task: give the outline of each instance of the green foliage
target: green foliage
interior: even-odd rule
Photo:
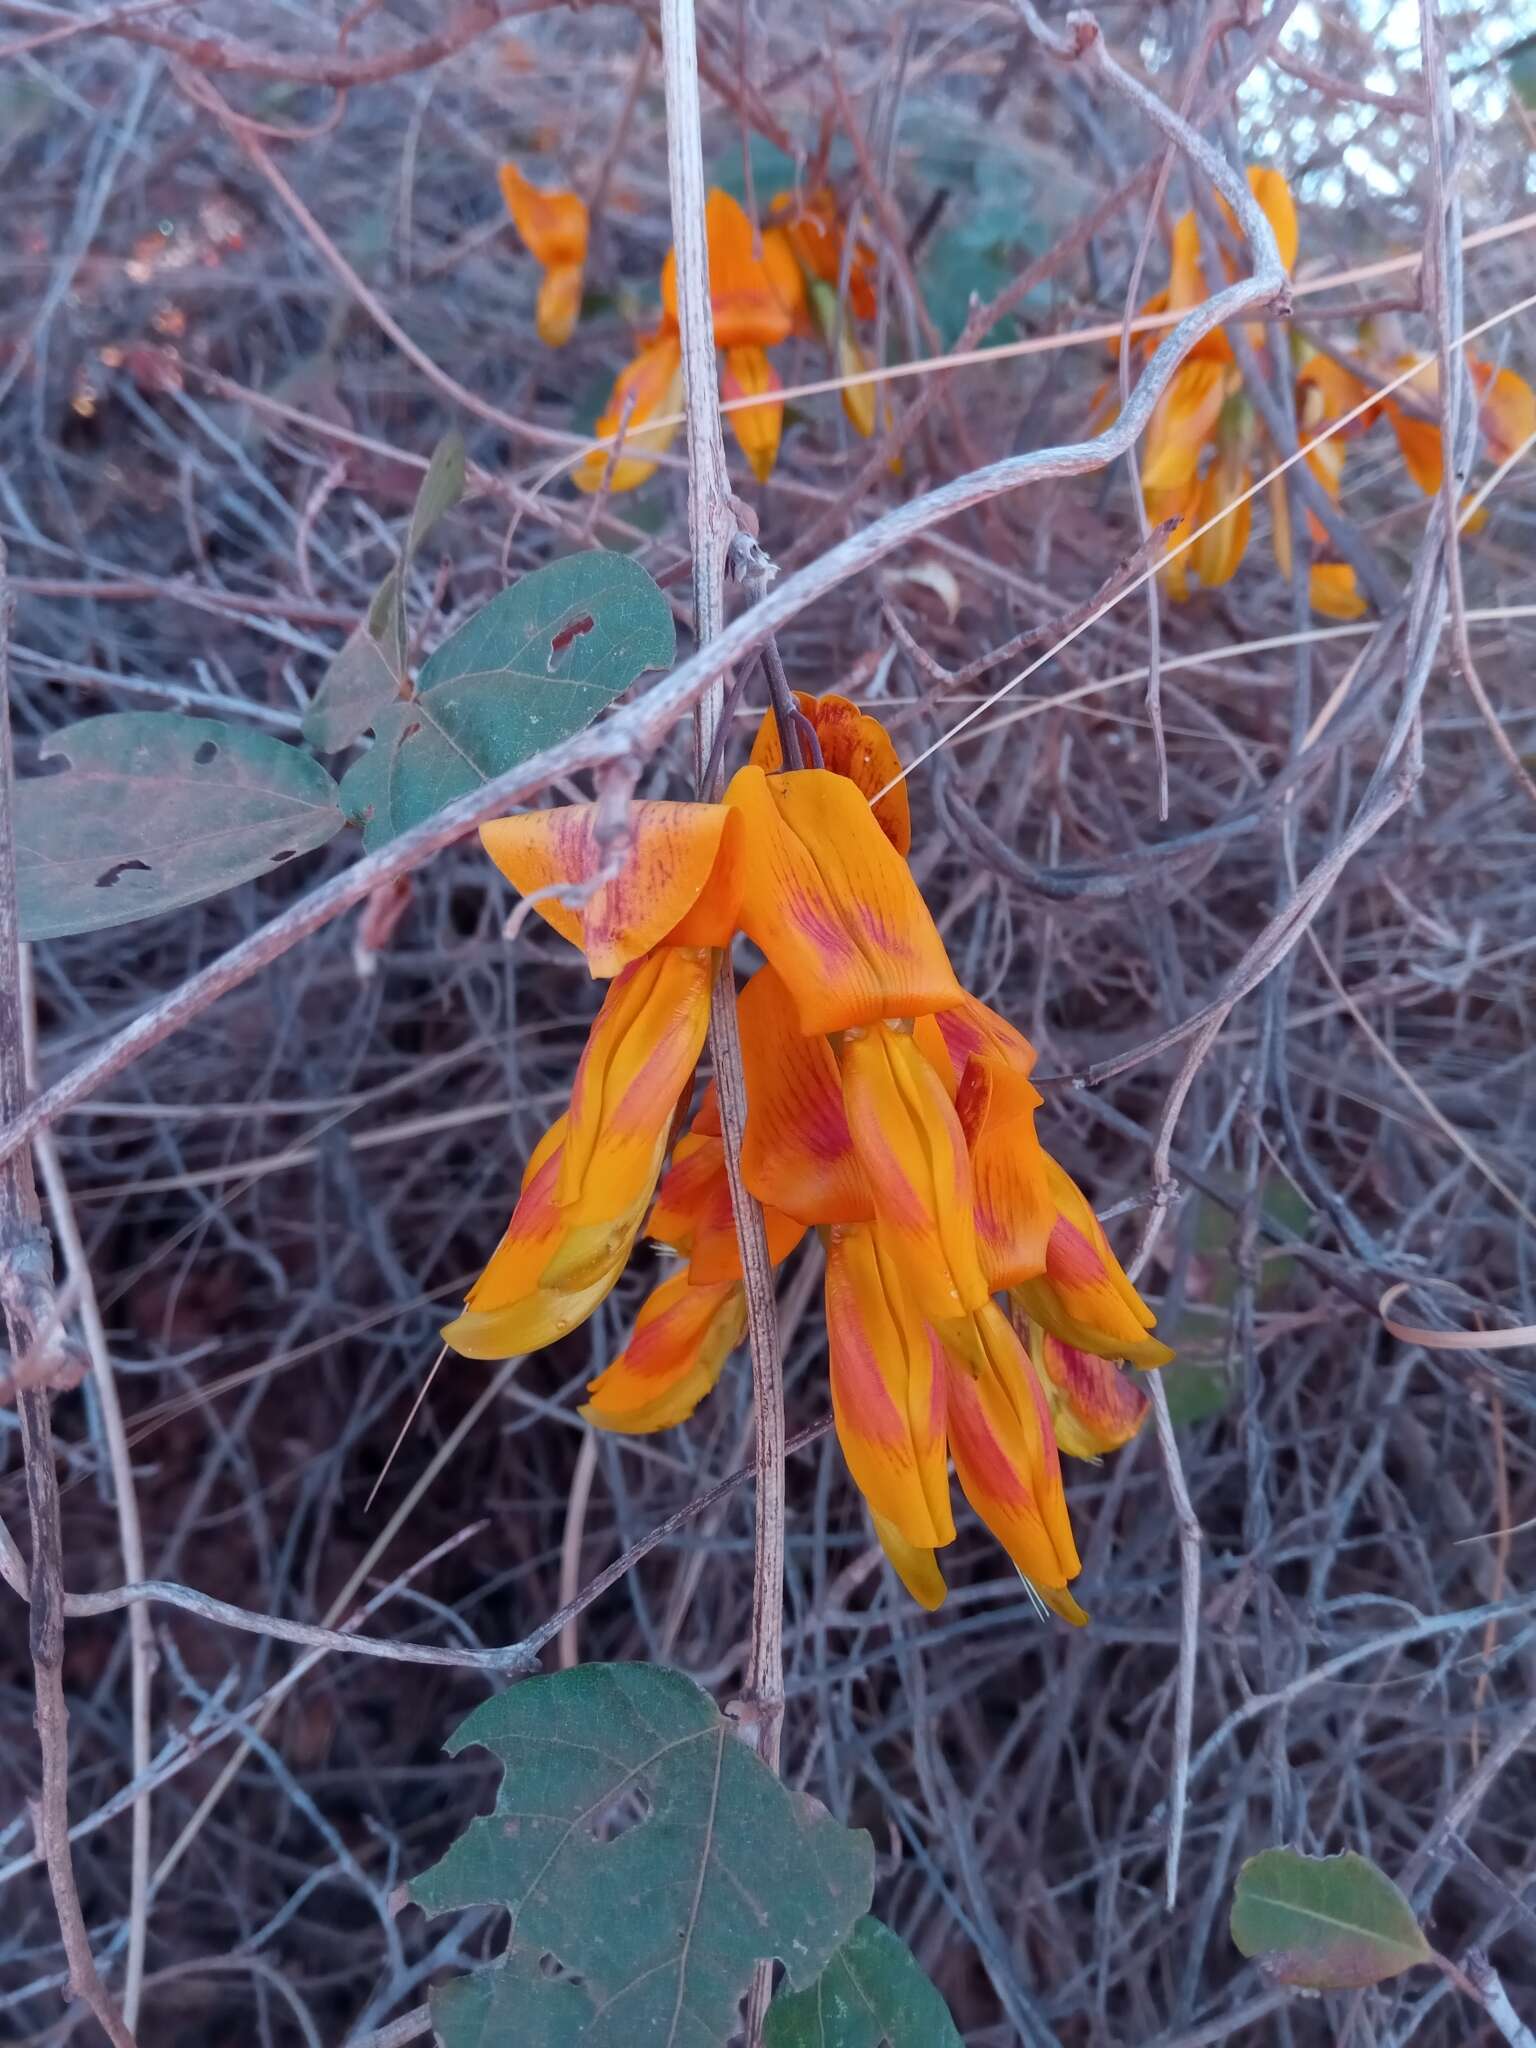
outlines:
[[[1372,1862],[1352,1852],[1325,1859],[1277,1848],[1248,1859],[1239,1872],[1231,1915],[1232,1940],[1244,1955],[1257,1960],[1274,1981],[1320,1990],[1365,1988],[1431,1959],[1432,1953],[1403,1894]]]
[[[946,202],[921,258],[920,275],[925,300],[947,347],[952,346],[966,323],[973,294],[984,302],[996,296],[1045,245],[1045,231],[1039,216],[1034,178],[1021,152],[1003,136],[957,127],[952,108],[942,100],[919,100],[903,115],[903,137],[915,151],[922,183],[929,191],[946,193]],[[1014,332],[1012,322],[1003,322],[990,335],[995,343]],[[1027,296],[1024,305],[1049,303],[1046,293]]]
[[[1162,1370],[1162,1381],[1174,1423],[1185,1426],[1213,1418],[1228,1406],[1234,1390],[1227,1368],[1229,1314],[1241,1281],[1235,1255],[1239,1222],[1235,1211],[1243,1198],[1244,1182],[1239,1173],[1217,1171],[1211,1177],[1226,1201],[1202,1193],[1196,1196],[1193,1223],[1196,1284],[1175,1325],[1159,1332],[1178,1354],[1174,1364]],[[1259,1197],[1260,1219],[1285,1238],[1303,1238],[1313,1214],[1291,1181],[1274,1174],[1264,1181]],[[1295,1269],[1292,1258],[1274,1256],[1261,1234],[1256,1247],[1261,1260],[1256,1277],[1256,1302],[1261,1309],[1281,1299]]]
[[[336,751],[352,744],[369,728],[378,712],[402,690],[406,671],[407,633],[404,600],[405,581],[415,553],[447,511],[462,499],[467,474],[463,439],[452,430],[437,443],[418,490],[403,552],[373,598],[365,624],[354,631],[323,678],[303,724],[304,739],[321,751]]]
[[[348,816],[363,821],[365,846],[371,851],[528,756],[579,731],[645,670],[671,664],[676,636],[666,599],[649,575],[628,556],[593,550],[549,564],[501,593],[453,633],[423,665],[412,695],[393,698],[373,715],[374,745],[347,770],[341,799]]]
[[[943,1998],[921,1969],[908,1947],[878,1920],[865,1915],[815,1983],[802,1992],[781,1992],[770,2008],[763,2032],[763,2048],[888,2048],[964,2048]]]
[[[449,1750],[483,1745],[503,1762],[504,1775],[495,1812],[472,1823],[439,1864],[414,1883],[411,1896],[430,1913],[495,1902],[508,1907],[512,1921],[504,1960],[432,1994],[433,2024],[443,2048],[654,2048],[721,2048],[757,1960],[778,1957],[795,1989],[813,1984],[870,1900],[874,1854],[868,1836],[847,1830],[771,1774],[692,1681],[665,1670],[617,1664],[589,1666],[527,1681],[484,1703],[454,1732]]]
[[[332,777],[307,755],[263,732],[173,713],[114,713],[83,721],[50,736],[39,749],[43,759],[64,761],[64,771],[19,781],[15,790],[18,899],[23,938],[40,939],[98,930],[183,907],[234,886],[327,842],[344,823]]]

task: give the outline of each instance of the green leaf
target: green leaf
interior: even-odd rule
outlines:
[[[594,550],[549,564],[501,593],[450,636],[422,666],[414,697],[392,700],[374,717],[375,745],[346,772],[340,793],[347,815],[364,820],[364,844],[371,851],[518,762],[582,729],[644,670],[671,664],[676,637],[666,599],[649,575],[628,556]]]
[[[305,715],[302,728],[304,739],[319,751],[334,752],[352,745],[369,727],[382,707],[399,694],[399,681],[365,623],[356,628],[331,663]]]
[[[763,2048],[881,2048],[964,2048],[945,2002],[903,1941],[873,1917],[864,1916],[814,1985],[801,1992],[782,1992],[771,2004],[763,2031]]]
[[[221,892],[327,842],[344,824],[336,785],[321,766],[296,748],[261,732],[178,713],[116,713],[82,721],[49,737],[40,748],[41,758],[65,762],[62,772],[21,780],[15,787],[18,895],[22,937],[39,939],[93,931],[157,915]]]
[[[389,573],[376,591],[366,618],[366,630],[396,682],[405,676],[407,643],[404,601],[404,564],[398,564]]]
[[[457,431],[449,430],[438,443],[430,459],[416,498],[405,548],[405,559],[408,563],[435,525],[463,496],[466,478],[466,459],[464,443]]]
[[[737,2005],[759,1960],[778,1957],[796,1989],[812,1983],[850,1932],[872,1893],[873,1851],[868,1835],[849,1831],[774,1776],[698,1688],[680,1674],[638,1665],[591,1665],[523,1682],[478,1707],[451,1737],[450,1751],[480,1744],[506,1767],[494,1814],[474,1821],[437,1866],[413,1883],[411,1896],[430,1913],[497,1902],[511,1911],[505,1960],[432,1994],[433,2024],[444,2048],[721,2048],[733,2031]]]
[[[1231,1916],[1232,1941],[1244,1955],[1257,1960],[1274,1981],[1320,1990],[1366,1988],[1431,1959],[1432,1953],[1403,1894],[1373,1863],[1353,1852],[1317,1859],[1277,1848],[1250,1858],[1239,1871]]]

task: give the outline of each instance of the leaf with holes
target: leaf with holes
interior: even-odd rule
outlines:
[[[873,1917],[865,1915],[814,1985],[803,1991],[779,1993],[769,2009],[763,2033],[763,2048],[889,2048],[964,2048],[944,2000],[903,1941]]]
[[[490,601],[441,644],[422,667],[413,697],[391,701],[374,719],[374,746],[349,769],[342,783],[343,808],[364,823],[365,844],[370,852],[457,798],[586,725],[645,669],[669,666],[675,651],[675,632],[666,599],[649,575],[630,557],[594,551],[568,557],[536,571]]]
[[[17,883],[22,937],[40,939],[93,931],[157,915],[221,892],[326,843],[344,824],[336,785],[318,762],[267,734],[179,713],[115,713],[80,722],[49,737],[39,750],[42,758],[64,764],[54,773],[20,780],[15,787]]]
[[[871,1896],[874,1850],[867,1834],[851,1832],[773,1775],[697,1687],[682,1675],[640,1665],[585,1666],[525,1682],[484,1703],[454,1732],[450,1751],[480,1744],[506,1767],[495,1812],[473,1822],[440,1863],[413,1884],[412,1897],[431,1914],[493,1902],[511,1911],[510,1933],[502,1962],[433,1992],[433,2024],[442,2048],[484,2048],[503,2041],[531,2048],[719,2048],[733,2033],[737,2007],[759,1959],[781,1959],[793,1989],[811,1985],[848,1936]]]
[[[1404,1895],[1372,1862],[1352,1852],[1325,1859],[1277,1848],[1250,1858],[1239,1871],[1230,1921],[1233,1943],[1276,1981],[1318,1990],[1366,1988],[1431,1959],[1432,1953]]]

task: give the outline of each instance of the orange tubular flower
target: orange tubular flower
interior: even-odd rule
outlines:
[[[604,845],[598,805],[573,805],[490,821],[481,830],[482,844],[501,872],[559,934],[584,950],[593,976],[609,978],[657,946],[727,947],[735,928],[741,887],[741,821],[721,805],[639,801],[627,807],[624,842],[618,849]],[[615,849],[623,855],[616,872],[606,873]],[[570,904],[552,891],[585,896]]]
[[[850,1135],[836,1058],[825,1036],[802,1034],[790,992],[771,965],[752,976],[737,1001],[749,1111],[741,1153],[742,1179],[759,1201],[809,1225],[866,1222],[874,1216],[872,1195]]]
[[[629,966],[614,982],[590,1032],[559,1139],[547,1139],[501,1246],[470,1294],[465,1313],[444,1328],[444,1341],[462,1355],[485,1358],[514,1356],[538,1348],[577,1326],[609,1291],[626,1262],[655,1188],[671,1131],[674,1107],[692,1075],[707,1031],[711,956],[701,948],[664,948]]]
[[[727,350],[721,381],[721,398],[728,403],[744,398],[760,398],[761,402],[728,411],[724,416],[759,482],[766,481],[776,462],[782,429],[784,407],[782,399],[772,395],[782,390],[782,381],[762,346],[742,345]]]
[[[770,213],[781,223],[805,277],[837,289],[842,282],[845,259],[845,233],[832,192],[824,186],[797,199],[793,193],[781,193],[771,202]],[[848,267],[848,299],[851,312],[860,319],[872,319],[877,309],[875,285],[876,261],[874,251],[862,241],[856,243]]]
[[[588,245],[588,210],[584,200],[571,191],[543,192],[531,184],[510,161],[499,166],[499,181],[506,207],[526,247],[545,270],[535,314],[539,336],[548,346],[558,348],[568,340],[579,315]]]
[[[604,1429],[631,1434],[650,1433],[682,1423],[717,1382],[727,1359],[744,1334],[746,1325],[745,1287],[737,1280],[706,1286],[691,1283],[687,1272],[676,1273],[656,1287],[642,1306],[626,1349],[589,1386],[590,1400],[578,1411],[584,1419]]]
[[[973,1217],[973,1188],[964,1132],[940,1080],[916,1046],[911,1032],[881,1022],[845,1033],[841,1059],[843,1095],[854,1149],[867,1177],[879,1228],[902,1266],[923,1315],[939,1324],[982,1307],[990,1291],[981,1263]]]
[[[1035,1131],[1035,1113],[1043,1100],[1029,1080],[996,1055],[973,1055],[966,1064],[956,1102],[957,1116],[969,1146],[974,1190],[974,1218],[979,1254],[989,1290],[1009,1288],[1044,1275],[1055,1214],[1047,1184],[1046,1157]]]
[[[1075,1458],[1091,1459],[1124,1446],[1140,1429],[1150,1406],[1148,1396],[1113,1363],[1064,1343],[1033,1325],[1029,1333],[1029,1356],[1044,1395],[1058,1449]]]
[[[1062,1342],[1104,1358],[1123,1359],[1145,1370],[1168,1363],[1174,1354],[1149,1334],[1155,1320],[1120,1266],[1090,1205],[1070,1177],[1048,1153],[1044,1155],[1045,1185],[1054,1216],[1046,1247],[1044,1274],[1011,1288],[1013,1299],[1025,1314]]]
[[[951,1450],[962,1491],[981,1520],[1007,1551],[1021,1573],[1038,1588],[1061,1592],[1081,1568],[1066,1508],[1056,1444],[1044,1398],[1019,1339],[1001,1310],[988,1301],[956,1339],[946,1338],[947,1363],[945,1405]],[[1073,1601],[1071,1618],[1086,1619]]]
[[[640,487],[655,473],[659,457],[669,448],[682,421],[683,387],[680,342],[675,328],[665,328],[647,343],[616,380],[609,404],[595,424],[595,437],[607,441],[622,433],[622,446],[615,460],[610,446],[593,448],[572,472],[577,488],[590,495],[603,487],[606,478],[609,491],[618,494]]]
[[[748,838],[740,911],[741,927],[785,978],[805,1034],[834,1032],[892,1017],[908,1017],[952,1007],[964,998],[935,927],[908,868],[882,832],[867,803],[851,782],[828,770],[805,770],[769,776],[750,764],[737,772],[725,794],[726,805],[740,812]]]
[[[826,1301],[831,1395],[838,1437],[851,1473],[873,1511],[909,1545],[929,1551],[953,1540],[946,1457],[942,1355],[901,1278],[901,1259],[876,1228],[843,1225],[830,1231],[827,1242]]]

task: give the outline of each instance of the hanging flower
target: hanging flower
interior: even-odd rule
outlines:
[[[502,196],[520,237],[544,272],[536,307],[536,327],[542,341],[557,349],[569,339],[579,315],[588,245],[589,220],[586,202],[569,190],[545,192],[531,184],[516,165],[508,161],[498,168]]]
[[[776,727],[768,721],[720,804],[633,803],[621,826],[585,804],[488,824],[482,838],[501,870],[610,983],[577,1072],[570,1108],[535,1148],[507,1234],[444,1340],[467,1357],[501,1357],[539,1348],[572,1330],[612,1288],[641,1229],[674,1260],[642,1305],[627,1345],[591,1385],[583,1416],[601,1428],[639,1434],[679,1424],[716,1383],[745,1328],[745,1293],[726,1151],[712,1083],[684,1135],[673,1138],[703,1044],[712,982],[738,929],[766,956],[737,998],[747,1107],[739,1174],[762,1207],[769,1259],[777,1266],[814,1227],[825,1246],[829,1381],[838,1440],[891,1563],[918,1601],[935,1607],[946,1592],[937,1554],[955,1538],[948,1473],[1047,1605],[1076,1624],[1086,1619],[1067,1587],[1080,1570],[1062,1487],[1059,1452],[1094,1457],[1129,1440],[1147,1405],[1113,1361],[1154,1368],[1171,1356],[1082,1193],[1038,1141],[1032,1047],[1007,1021],[961,990],[905,860],[911,830],[890,735],[846,698],[796,698],[824,766],[785,771]],[[1020,1320],[1017,1330],[996,1299],[1006,1291]]]
[[[622,442],[616,459],[607,445],[592,449],[576,468],[573,479],[579,489],[591,495],[606,485],[615,495],[637,488],[654,474],[660,457],[670,446],[682,421],[683,383],[680,341],[675,329],[663,328],[641,347],[635,358],[620,372],[607,407],[595,423],[595,436],[608,443],[622,433]]]

